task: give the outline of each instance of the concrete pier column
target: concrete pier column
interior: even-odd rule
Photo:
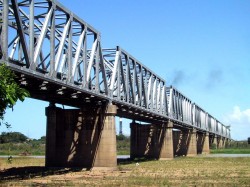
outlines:
[[[164,124],[162,127],[161,133],[164,133],[163,141],[160,145],[161,147],[159,159],[161,160],[165,160],[172,159],[174,158],[173,143],[173,122],[171,121],[169,121],[168,124]]]
[[[130,133],[131,131],[130,136],[130,158],[133,159],[137,157],[137,153],[138,141],[137,137],[138,135],[137,136],[138,131],[137,128],[139,124],[138,124],[134,122],[130,123]]]
[[[193,129],[189,130],[189,135],[190,139],[188,145],[187,156],[196,156],[197,154],[197,133],[196,129]]]
[[[205,134],[201,132],[197,132],[197,154],[202,154],[205,137]]]
[[[227,148],[230,144],[230,142],[228,138],[225,138],[225,148]]]
[[[173,139],[174,155],[177,156],[185,156],[187,155],[188,145],[190,140],[189,131],[187,130],[181,129],[183,130],[174,130],[173,133]]]
[[[202,132],[198,133],[197,134],[197,153],[200,154],[208,154],[210,153],[209,148],[209,134],[208,132],[204,133],[200,133]]]
[[[207,132],[203,135],[205,135],[203,146],[202,154],[209,154],[210,152],[209,137],[209,133]]]
[[[222,141],[223,139],[222,148],[225,149],[226,144],[226,140],[223,136]]]
[[[52,164],[50,163],[56,163],[56,137],[55,139],[56,135],[57,115],[57,109],[55,105],[51,103],[50,102],[50,106],[46,108],[47,121],[46,136],[46,146],[45,150],[46,154],[45,161],[45,165],[48,166]]]
[[[93,167],[117,167],[117,160],[116,141],[116,133],[115,116],[117,112],[117,107],[114,105],[108,105],[105,113],[102,120],[103,120],[103,127],[101,130],[100,139]]]
[[[131,138],[130,143],[131,141],[130,150],[130,158],[143,158],[141,157],[150,158],[159,158],[159,144],[157,135],[159,130],[158,125],[146,124],[143,125],[133,122],[130,124],[131,132]]]
[[[216,146],[213,148],[218,149],[218,142],[217,135],[214,135],[212,139],[212,143],[211,146]]]
[[[217,148],[220,149],[222,148],[222,142],[223,144],[222,140],[222,137],[221,136],[217,136]]]
[[[86,105],[80,109],[62,109],[51,105],[46,108],[47,123],[46,146],[46,154],[45,158],[46,166],[51,167],[81,167],[85,168],[102,167],[114,168],[117,166],[116,145],[116,133],[115,124],[116,106],[104,104],[101,106],[92,104]]]
[[[218,145],[219,143],[218,147],[221,149],[224,149],[225,147],[225,138],[224,137],[220,137],[219,140]]]

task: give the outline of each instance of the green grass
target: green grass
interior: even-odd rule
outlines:
[[[20,155],[24,153],[27,153],[31,155],[45,155],[45,144],[36,143],[32,142],[34,143],[8,143],[0,144],[0,155]]]
[[[45,155],[45,144],[43,141],[42,143],[38,141],[28,141],[30,142],[18,143],[8,143],[0,144],[0,155],[20,155],[23,153],[28,153],[31,155]],[[250,143],[249,145],[246,141],[242,141],[240,142],[230,142],[230,144],[226,145],[226,149],[210,149],[211,154],[250,154]],[[120,155],[129,155],[130,153],[130,138],[125,136],[117,136],[117,154]]]
[[[211,148],[210,153],[215,154],[250,154],[250,149],[238,148],[233,148],[235,149],[231,148],[233,149],[227,148],[229,149],[212,149]]]
[[[31,155],[45,155],[45,145],[46,144],[35,141],[29,141],[31,142],[17,143],[4,143],[0,144],[0,155],[19,155],[26,152],[30,154]],[[130,139],[127,137],[126,137],[122,140],[117,139],[117,154],[120,155],[129,155],[130,153]]]

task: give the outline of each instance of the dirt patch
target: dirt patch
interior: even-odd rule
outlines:
[[[168,161],[156,161],[140,162],[138,166],[135,162],[129,162],[119,163],[117,170],[111,171],[94,170],[90,171],[79,168],[46,168],[42,166],[34,166],[12,167],[2,169],[0,173],[0,185],[25,186],[249,186],[250,182],[250,158],[181,158]]]

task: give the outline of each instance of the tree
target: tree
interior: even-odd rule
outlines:
[[[13,110],[13,107],[16,103],[19,100],[24,101],[25,97],[27,97],[29,96],[29,92],[18,85],[15,80],[15,75],[11,70],[7,68],[5,64],[1,65],[0,66],[0,126],[2,122],[3,123],[8,127],[10,127],[10,125],[6,122],[4,122],[4,118],[5,110],[8,108],[12,108]]]
[[[5,133],[7,132],[2,132],[2,134],[0,136],[0,143],[19,143],[24,142],[29,138],[23,134],[19,132],[11,132]]]

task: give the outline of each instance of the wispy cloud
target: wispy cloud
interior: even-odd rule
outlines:
[[[225,120],[226,124],[230,124],[231,126],[231,137],[236,140],[246,140],[249,136],[250,138],[250,109],[247,109],[242,111],[239,106],[235,106],[232,112],[226,116],[225,117],[224,122]]]
[[[190,81],[190,75],[189,75],[183,70],[175,70],[171,73],[170,78],[170,84],[175,86],[175,87],[180,85],[189,83]]]
[[[208,74],[206,82],[206,88],[209,89],[214,88],[218,85],[223,81],[223,73],[221,69],[211,69]]]

